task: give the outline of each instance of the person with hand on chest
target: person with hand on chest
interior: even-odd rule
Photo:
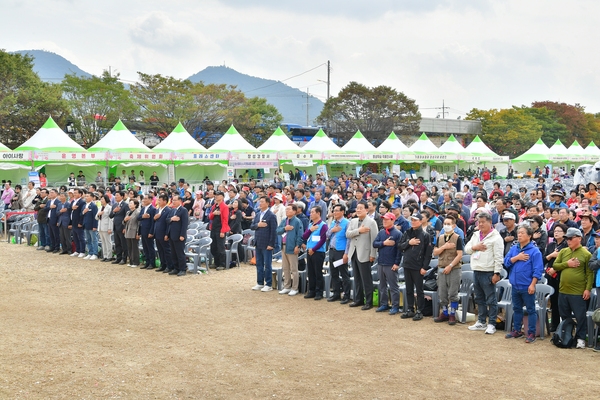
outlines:
[[[373,243],[373,247],[378,249],[378,267],[379,285],[378,289],[380,294],[379,298],[380,304],[376,311],[381,312],[389,310],[389,314],[392,315],[399,313],[399,299],[398,272],[402,254],[398,245],[402,237],[402,233],[395,227],[394,223],[396,218],[393,213],[389,212],[381,216],[383,226]],[[391,311],[388,304],[388,284],[391,295],[392,304]]]
[[[284,279],[284,287],[278,294],[287,294],[290,296],[297,296],[299,283],[298,268],[298,257],[303,240],[302,238],[303,228],[302,222],[296,216],[298,210],[296,204],[290,204],[285,208],[286,215],[279,225],[276,232],[282,237],[282,264]]]
[[[173,262],[173,269],[168,275],[186,276],[187,270],[185,252],[185,243],[187,230],[189,219],[187,210],[182,205],[181,195],[175,194],[172,197],[173,210],[170,217],[167,219],[168,225],[169,223],[167,236],[171,247],[171,254]]]
[[[88,255],[83,258],[86,260],[98,260],[98,242],[97,231],[98,223],[96,216],[98,209],[93,199],[93,195],[89,192],[85,194],[85,203],[82,209],[82,228],[83,228],[88,249]]]
[[[209,213],[210,227],[210,236],[212,240],[210,250],[214,260],[214,264],[217,270],[224,270],[226,267],[226,258],[225,239],[230,230],[229,223],[229,209],[224,200],[224,193],[218,190],[215,194],[215,202],[211,208]]]
[[[324,282],[322,269],[325,258],[327,225],[321,217],[323,211],[320,206],[313,206],[310,212],[310,223],[308,228],[303,234],[302,239],[306,242],[307,256],[307,265],[309,289],[304,298],[309,299],[319,300],[323,299]]]
[[[142,207],[140,213],[138,214],[139,228],[145,262],[145,264],[139,269],[155,269],[155,263],[156,255],[154,243],[154,218],[156,210],[152,205],[152,199],[147,195],[142,198]]]
[[[270,200],[266,195],[259,198],[259,208],[251,225],[251,229],[255,231],[255,247],[257,275],[257,283],[251,290],[266,292],[272,291],[272,255],[275,244],[277,224],[276,216],[269,210],[270,206]]]
[[[152,234],[155,239],[157,249],[160,262],[160,267],[157,272],[169,273],[173,269],[173,261],[171,255],[171,250],[168,235],[168,225],[167,220],[170,216],[172,210],[167,206],[168,202],[168,196],[163,193],[158,196],[156,213],[153,218],[154,222]]]

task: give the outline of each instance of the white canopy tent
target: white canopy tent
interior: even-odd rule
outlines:
[[[150,152],[150,149],[147,147],[132,134],[125,126],[121,120],[118,120],[114,127],[95,144],[89,148],[89,151],[101,152],[126,153],[124,152],[143,153]]]
[[[170,134],[160,143],[151,150],[154,152],[160,152],[165,153],[172,152],[177,153],[200,152],[205,152],[208,150],[203,146],[190,135],[180,122]]]
[[[16,148],[15,151],[25,151],[60,152],[86,152],[86,150],[67,135],[55,122],[50,116],[42,127],[29,139],[24,143]]]
[[[294,143],[283,131],[279,126],[275,131],[263,144],[258,147],[258,150],[262,152],[268,152],[291,153],[303,153],[306,151]],[[285,155],[283,158],[285,159]]]
[[[585,162],[586,158],[586,156],[584,150],[578,142],[576,139],[567,150],[566,153],[568,157],[569,161],[573,162],[574,163],[581,164]]]
[[[600,160],[600,150],[592,140],[585,149],[584,153],[586,157],[586,160],[596,162]]]
[[[232,124],[227,132],[213,145],[208,149],[212,152],[256,152],[256,149],[249,143],[243,137],[236,129]]]

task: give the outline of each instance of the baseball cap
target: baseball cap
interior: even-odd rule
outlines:
[[[394,221],[395,221],[396,217],[393,213],[389,212],[387,212],[381,217],[384,219],[388,219]]]
[[[414,214],[416,215],[411,215],[411,219],[420,220],[424,219],[422,218],[424,217],[420,214]]]
[[[579,229],[575,228],[568,228],[566,233],[566,237],[569,238],[571,238],[577,236],[581,237],[583,236],[581,231]]]
[[[504,219],[511,219],[516,220],[516,216],[511,212],[505,212],[502,217]]]

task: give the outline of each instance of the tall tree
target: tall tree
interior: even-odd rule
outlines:
[[[371,88],[356,82],[351,82],[342,89],[336,97],[331,97],[326,103],[317,120],[320,124],[331,126],[335,135],[346,140],[359,130],[369,139],[377,144],[384,140],[392,130],[402,135],[415,135],[418,131],[421,117],[418,107],[413,99],[408,98],[405,94],[387,86],[379,86]]]
[[[571,105],[565,103],[561,103],[549,101],[541,101],[537,102],[533,102],[531,107],[538,108],[546,108],[555,111],[559,122],[565,125],[568,131],[568,135],[560,140],[568,147],[574,140],[578,140],[579,143],[584,143],[589,142],[591,135],[588,124],[588,121],[585,115],[585,108],[579,104]]]
[[[265,98],[254,97],[247,100],[240,113],[236,118],[234,124],[237,128],[239,133],[251,144],[256,147],[262,144],[267,139],[269,135],[273,133],[282,122],[283,118],[275,106],[268,104]]]
[[[27,55],[12,54],[0,49],[0,141],[10,147],[16,147],[28,139],[42,126],[49,116],[52,116],[57,123],[64,126],[68,109],[66,101],[62,97],[62,91],[60,85],[43,82],[33,70],[33,58]]]
[[[534,117],[526,113],[524,109],[512,108],[499,110],[494,109],[490,110],[483,110],[473,109],[467,115],[466,119],[473,120],[480,120],[482,124],[482,132],[481,139],[495,152],[500,155],[507,155],[513,158],[523,153],[541,137],[542,133],[542,126]]]
[[[570,135],[566,125],[560,122],[555,110],[549,109],[545,107],[538,107],[540,108],[522,106],[521,109],[527,114],[532,116],[541,124],[542,134],[541,138],[547,146],[552,146],[558,139],[564,140]]]
[[[64,95],[71,110],[71,118],[81,136],[82,144],[88,148],[99,140],[102,132],[106,132],[120,119],[130,119],[135,115],[137,108],[130,99],[129,92],[119,80],[119,75],[112,76],[105,70],[101,77],[94,76],[90,78],[80,77],[74,74],[65,76],[62,84]]]

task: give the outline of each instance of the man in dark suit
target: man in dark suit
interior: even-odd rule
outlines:
[[[56,209],[58,215],[56,224],[59,229],[60,244],[62,248],[60,255],[71,254],[71,231],[70,227],[71,223],[70,217],[71,213],[71,203],[68,202],[67,197],[65,193],[61,193],[59,196],[61,207]]]
[[[257,284],[251,290],[259,290],[266,292],[272,290],[272,253],[275,245],[277,224],[277,217],[269,210],[270,202],[267,196],[262,196],[259,200],[259,210],[257,210],[253,223],[251,225],[251,229],[255,231],[256,266],[257,268]]]
[[[93,261],[98,259],[98,236],[97,232],[98,224],[98,220],[95,218],[98,211],[91,191],[85,194],[85,203],[82,212],[82,224],[85,234],[88,251],[88,255],[84,257],[84,259]]]
[[[83,189],[78,188],[74,190],[74,199],[71,208],[71,217],[73,240],[75,244],[75,252],[70,255],[73,257],[85,258],[85,242],[83,224],[82,225],[83,220],[82,211],[85,204],[83,197],[84,193]]]
[[[123,232],[124,226],[124,219],[129,208],[128,204],[123,200],[123,191],[118,191],[114,193],[115,199],[115,204],[110,213],[110,218],[113,218],[113,226],[115,250],[116,257],[112,264],[116,264],[127,265],[127,247],[125,237]]]
[[[150,197],[146,195],[142,200],[142,207],[138,215],[138,219],[140,222],[140,232],[145,260],[145,265],[139,269],[154,269],[155,265],[155,259],[154,238],[153,234],[154,230],[154,217],[157,210],[152,206]]]
[[[170,245],[167,234],[168,228],[167,220],[171,215],[171,209],[167,207],[168,201],[168,196],[165,194],[161,194],[158,198],[157,203],[158,209],[157,209],[153,218],[154,222],[153,231],[153,236],[155,239],[161,266],[157,271],[167,273],[174,269]]]
[[[48,221],[50,236],[50,249],[46,252],[60,253],[60,231],[58,225],[58,211],[61,206],[61,204],[58,198],[58,191],[55,189],[51,189],[49,195],[49,199],[45,206],[48,211]]]
[[[168,237],[171,248],[172,258],[174,265],[174,269],[168,274],[170,275],[185,276],[187,271],[185,252],[185,243],[189,216],[187,210],[183,207],[180,195],[176,194],[172,196],[173,212],[167,220],[168,226]]]

